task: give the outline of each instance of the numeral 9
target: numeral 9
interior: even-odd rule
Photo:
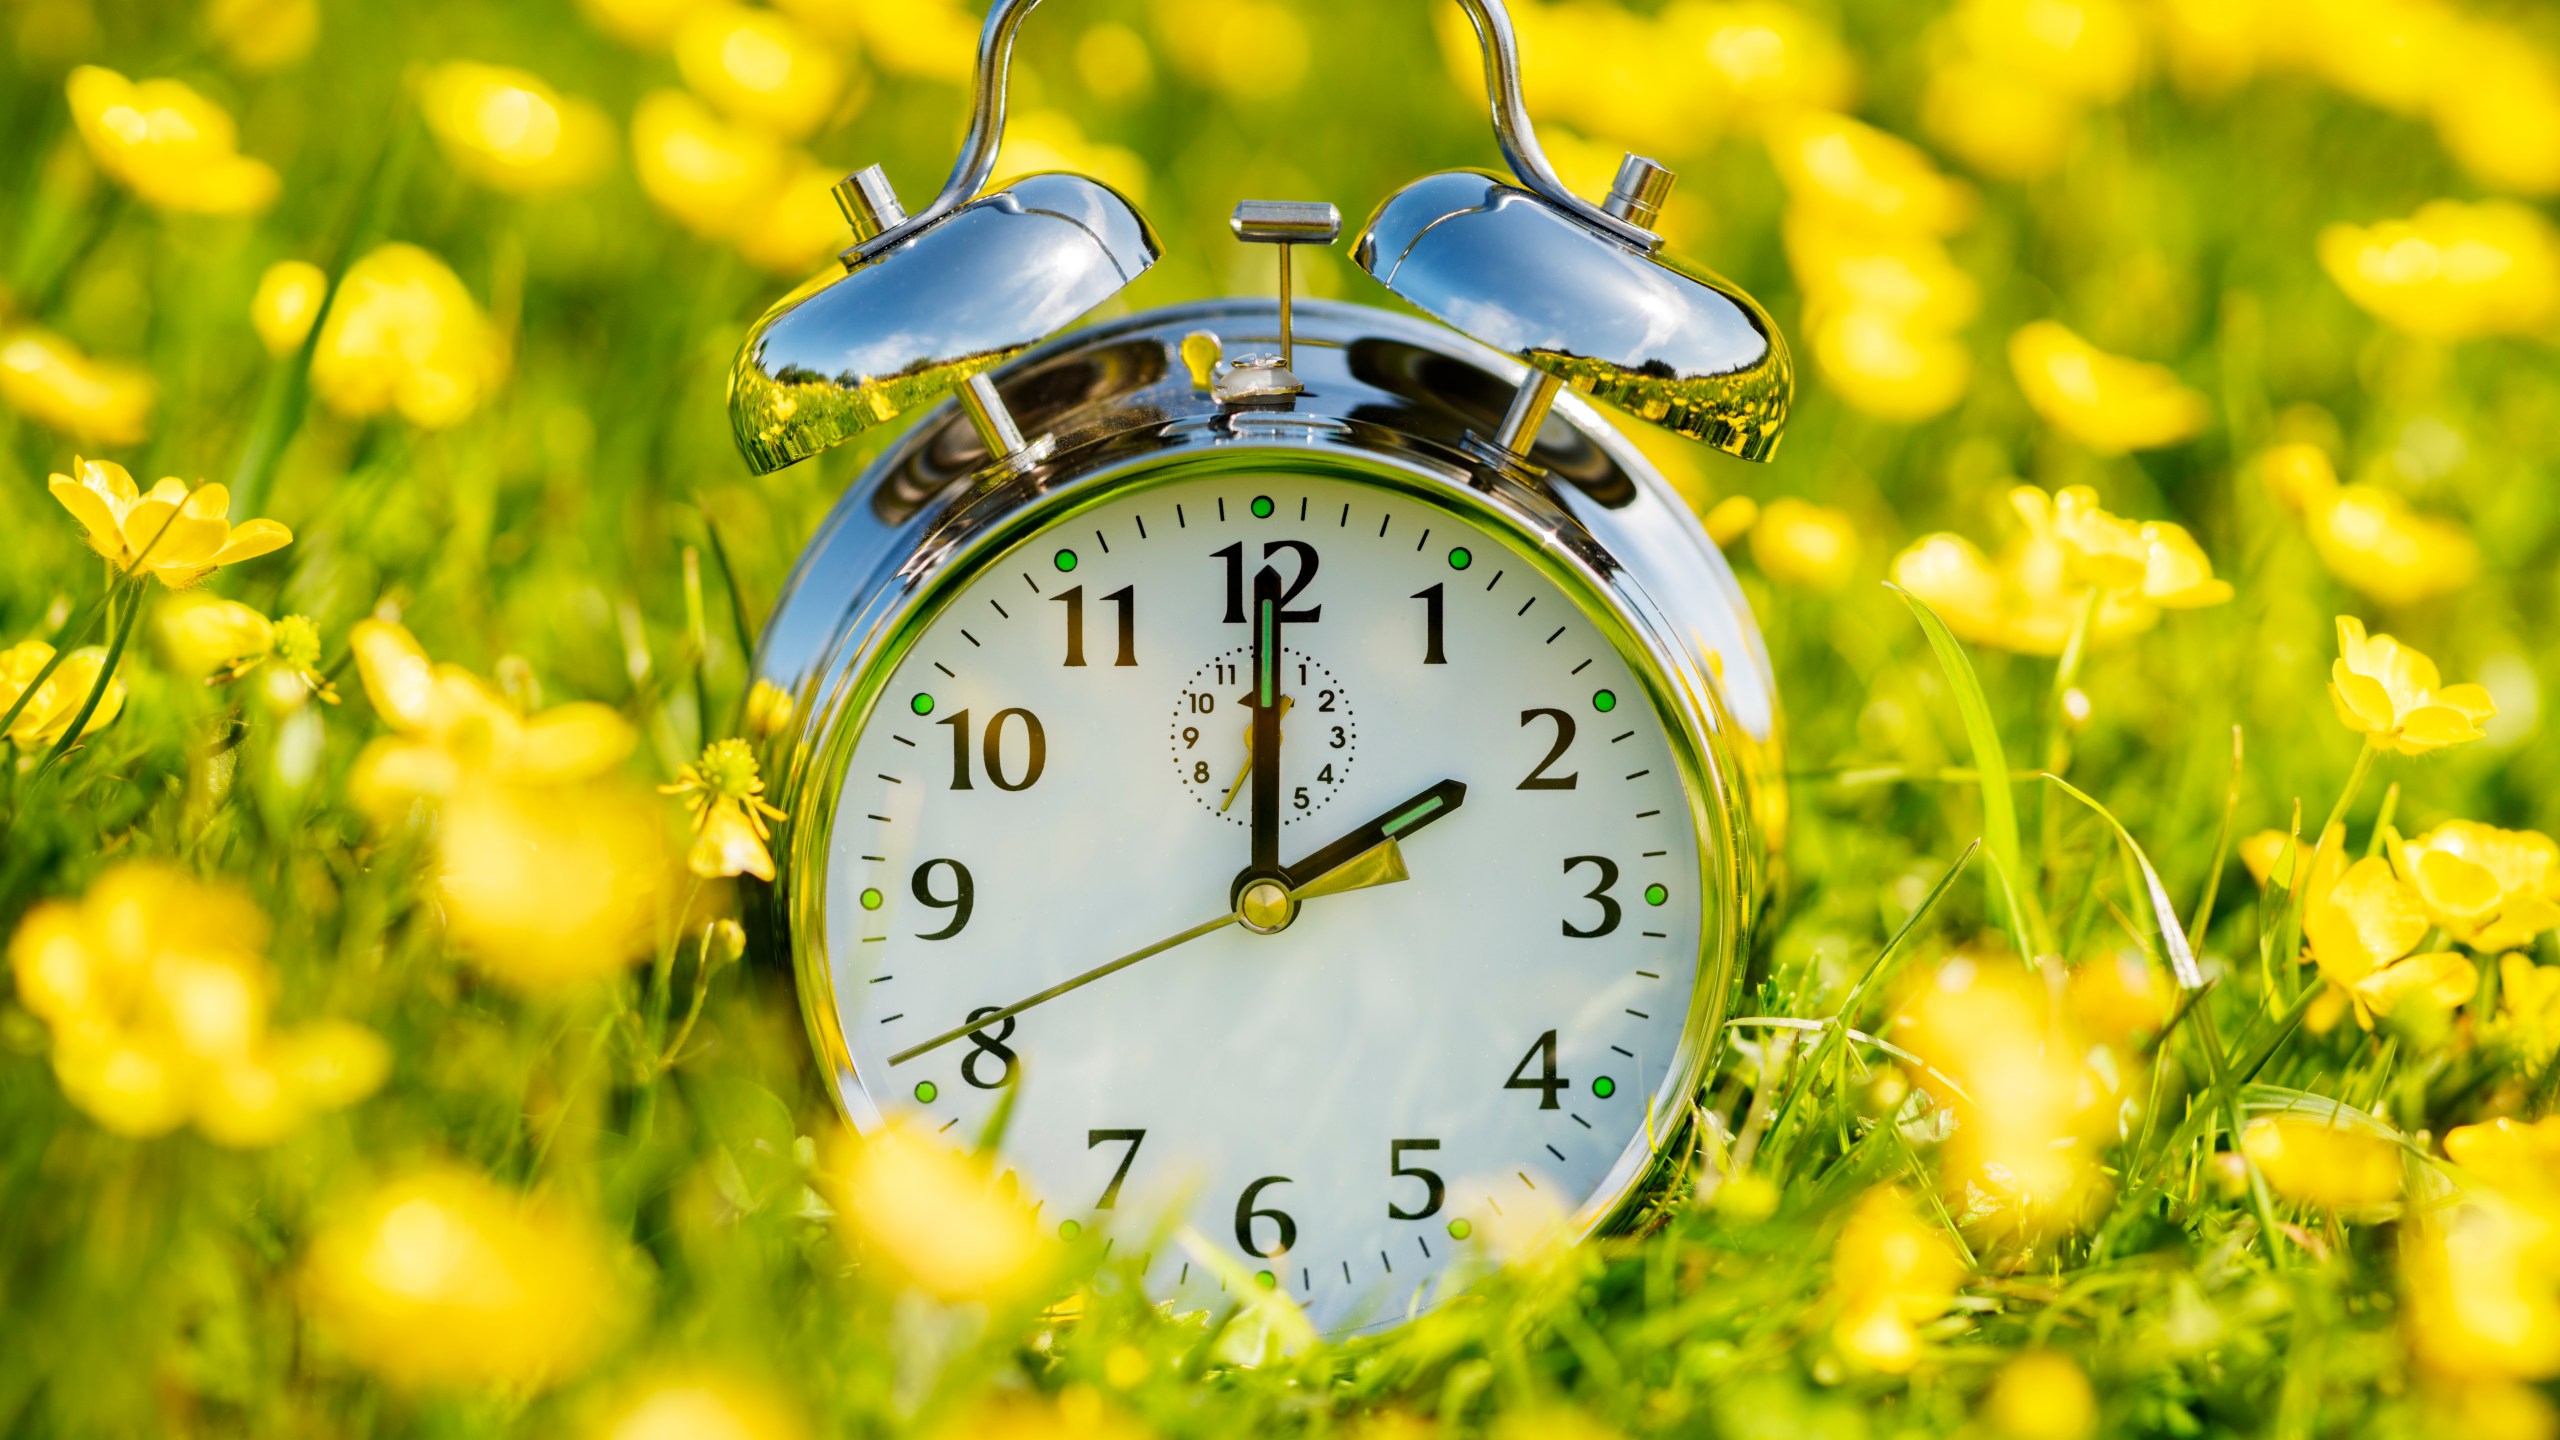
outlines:
[[[930,860],[919,866],[912,876],[912,892],[920,903],[932,908],[950,910],[954,913],[949,924],[938,932],[919,932],[918,938],[931,941],[945,940],[956,936],[968,923],[974,909],[974,881],[968,869],[958,861],[946,858]],[[935,895],[931,881],[936,867],[949,867],[955,881],[954,895],[948,900]]]

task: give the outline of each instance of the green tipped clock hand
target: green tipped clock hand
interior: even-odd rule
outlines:
[[[1463,804],[1465,785],[1446,779],[1403,802],[1286,870],[1287,887],[1268,881],[1248,886],[1236,909],[1134,951],[890,1055],[889,1063],[895,1067],[1154,956],[1239,922],[1265,932],[1284,928],[1304,900],[1400,882],[1409,878],[1398,843]]]
[[[1250,788],[1251,867],[1247,874],[1272,875],[1279,869],[1278,843],[1281,824],[1281,694],[1282,666],[1280,580],[1276,569],[1266,565],[1256,574],[1253,587]]]

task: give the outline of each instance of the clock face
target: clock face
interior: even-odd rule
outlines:
[[[827,842],[823,953],[857,1121],[903,1121],[965,1141],[980,1133],[1008,1087],[1019,1092],[1001,1152],[1054,1232],[1140,1247],[1152,1295],[1192,1310],[1243,1284],[1283,1288],[1326,1331],[1394,1321],[1443,1294],[1442,1278],[1483,1251],[1491,1225],[1574,1215],[1626,1186],[1682,1047],[1712,904],[1681,740],[1621,654],[1617,623],[1579,605],[1509,533],[1402,490],[1325,475],[1250,470],[1163,480],[1062,520],[946,590],[879,686],[845,768]],[[1203,932],[1009,1015],[993,1014],[1194,929]],[[1267,777],[1252,773],[1258,711],[1277,740]]]

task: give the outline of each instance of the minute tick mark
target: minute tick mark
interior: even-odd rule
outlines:
[[[1564,634],[1567,627],[1561,625],[1546,639],[1545,644],[1551,645]]]
[[[948,669],[948,667],[938,661],[934,663],[934,668],[941,672],[948,678],[956,678],[956,673]]]

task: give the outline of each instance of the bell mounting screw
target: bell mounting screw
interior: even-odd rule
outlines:
[[[1340,236],[1340,212],[1330,203],[1246,200],[1237,206],[1230,219],[1231,230],[1240,241],[1275,245],[1279,252],[1279,318],[1282,370],[1293,370],[1292,302],[1293,296],[1291,250],[1300,243],[1330,245]]]
[[[861,259],[861,246],[906,222],[909,217],[882,167],[874,163],[837,181],[831,192],[856,236],[856,247],[843,255],[849,270]],[[974,373],[953,388],[957,401],[991,456],[1000,461],[1010,460],[1030,448],[998,392],[984,373]]]
[[[903,222],[908,218],[892,183],[879,165],[873,164],[838,181],[833,188],[834,197],[856,236],[857,244],[868,241]]]
[[[1627,152],[1602,207],[1610,216],[1650,230],[1676,182],[1676,173],[1648,157]],[[1514,397],[1494,441],[1499,448],[1525,461],[1562,385],[1560,378],[1533,365]]]

